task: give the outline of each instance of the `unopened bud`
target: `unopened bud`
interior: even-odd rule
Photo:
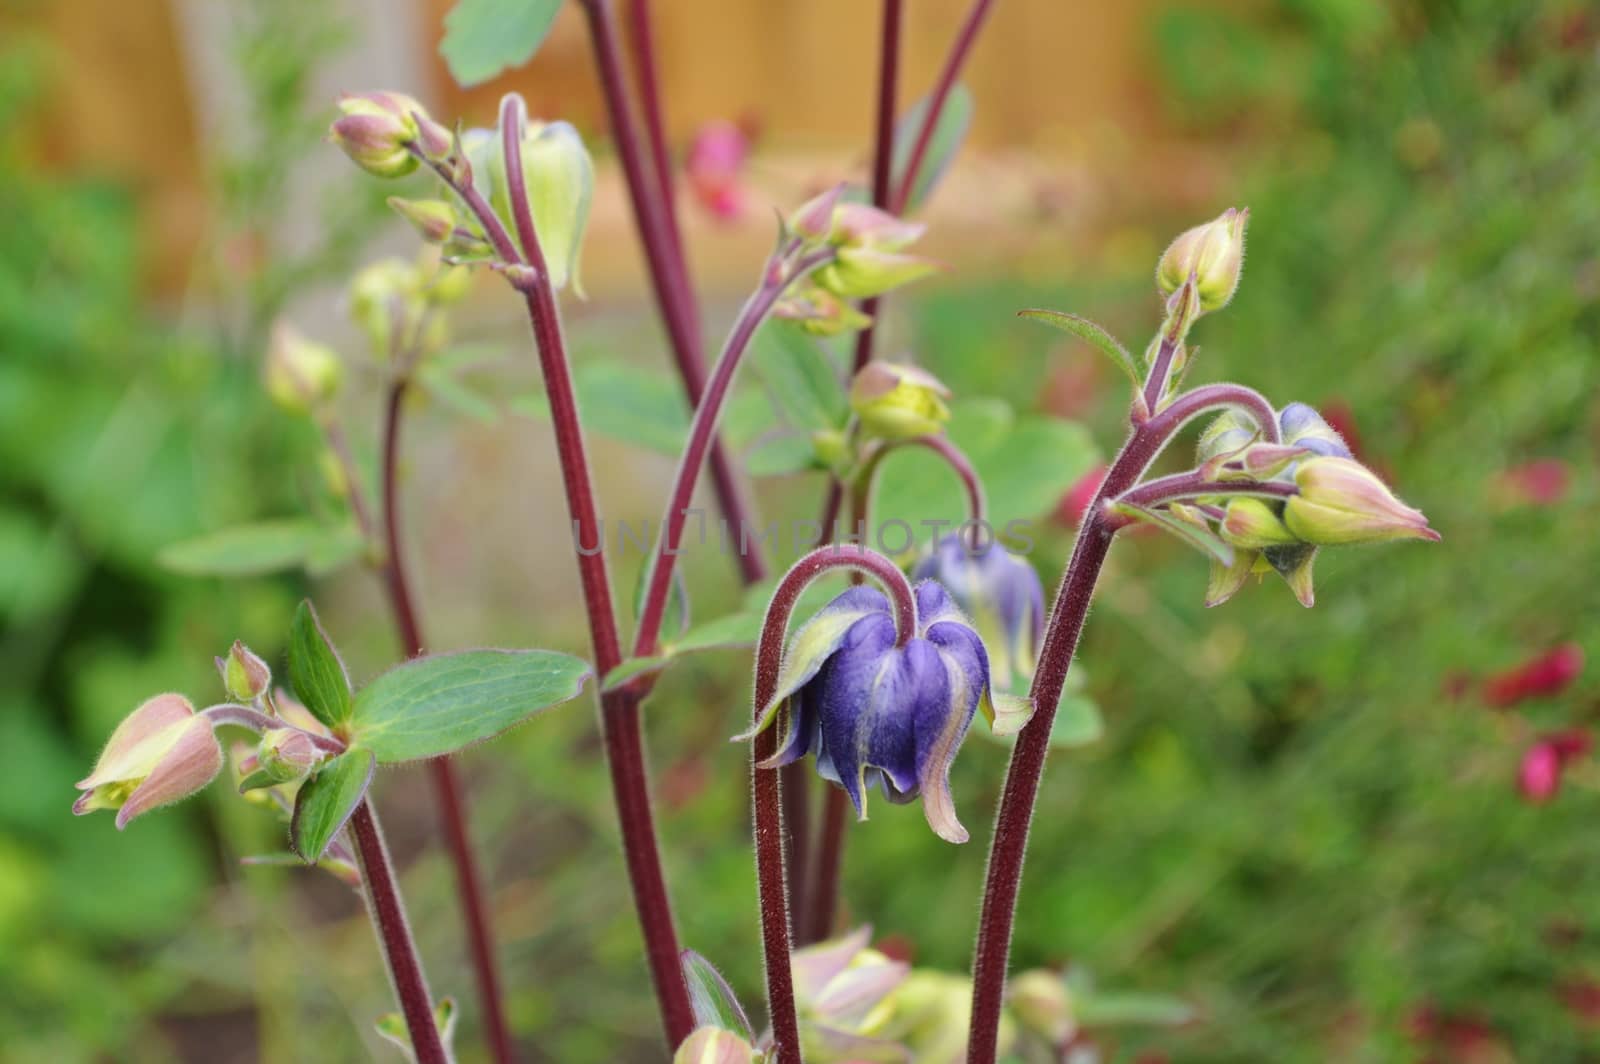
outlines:
[[[230,698],[240,702],[249,703],[262,696],[269,688],[271,681],[271,671],[263,659],[236,640],[225,659],[220,659],[225,690]]]
[[[749,1064],[757,1058],[754,1048],[739,1035],[723,1029],[711,1026],[704,1026],[693,1031],[678,1048],[673,1058],[673,1064]]]
[[[1299,541],[1285,525],[1272,505],[1260,498],[1245,496],[1230,500],[1219,530],[1222,539],[1233,546],[1248,549],[1263,549],[1267,547],[1292,544]]]
[[[801,206],[788,219],[787,226],[790,231],[810,243],[822,243],[828,240],[833,230],[835,210],[846,187],[841,183],[833,186]]]
[[[593,163],[580,135],[570,123],[560,121],[548,123],[529,122],[521,142],[521,158],[525,190],[551,285],[559,291],[571,283],[578,296],[583,294],[579,273],[581,246],[590,213],[594,184]],[[504,161],[497,136],[491,144],[478,148],[489,153],[493,204],[507,217],[513,216],[507,192]]]
[[[949,389],[930,373],[916,366],[883,362],[871,362],[857,374],[850,388],[850,404],[866,433],[887,440],[903,440],[940,433],[951,415],[945,401],[950,395]]]
[[[421,105],[410,97],[397,93],[380,91],[342,96],[338,104],[341,115],[332,125],[329,136],[361,168],[378,177],[393,178],[410,174],[419,162],[409,149],[419,139],[422,121],[432,125]]]
[[[1230,208],[1213,221],[1190,229],[1173,241],[1160,260],[1157,271],[1157,282],[1162,294],[1170,296],[1179,291],[1192,275],[1196,280],[1196,290],[1201,310],[1207,312],[1219,309],[1228,303],[1237,287],[1242,270],[1245,232],[1249,211]]]
[[[1298,538],[1308,543],[1328,545],[1412,538],[1437,541],[1440,535],[1429,527],[1425,514],[1401,502],[1376,475],[1352,459],[1320,457],[1301,462],[1294,475],[1299,494],[1286,501],[1284,522]]]
[[[1023,1028],[1041,1038],[1050,1046],[1059,1047],[1069,1041],[1077,1031],[1071,995],[1063,978],[1057,973],[1045,970],[1032,970],[1020,974],[1011,980],[1008,991],[1012,1011]]]
[[[836,243],[846,247],[871,248],[886,251],[900,251],[917,241],[926,231],[926,224],[907,221],[873,206],[857,203],[844,203],[835,208],[831,238]]]
[[[303,778],[329,757],[328,752],[320,748],[307,733],[294,728],[276,728],[263,733],[256,754],[257,772],[270,778],[273,783],[285,783]]]
[[[285,322],[274,325],[264,368],[264,384],[271,399],[287,412],[305,414],[327,402],[337,393],[343,377],[343,367],[338,355],[330,347],[310,341]]]
[[[817,285],[839,297],[850,299],[877,296],[937,272],[942,267],[934,261],[911,255],[872,247],[845,246],[840,249],[834,261],[823,267],[814,275]]]
[[[381,358],[389,358],[400,345],[410,342],[425,310],[426,301],[422,293],[424,280],[419,270],[411,263],[391,258],[374,263],[360,270],[352,280],[348,293],[350,312],[355,323],[366,333],[374,353]]]
[[[209,719],[196,713],[190,701],[178,694],[164,694],[146,701],[117,727],[90,775],[75,785],[82,793],[72,808],[79,816],[98,809],[117,809],[116,826],[120,830],[143,812],[186,798],[204,787],[220,772],[224,757]]]
[[[1320,456],[1350,459],[1354,456],[1340,434],[1313,408],[1306,403],[1294,402],[1287,405],[1278,414],[1281,440],[1286,445],[1292,445]]]
[[[445,200],[410,200],[399,197],[389,197],[387,203],[396,213],[412,224],[424,241],[434,244],[443,244],[451,237],[457,226],[457,215],[453,206]]]
[[[860,311],[852,304],[815,285],[810,285],[792,292],[774,306],[773,316],[795,322],[802,330],[813,335],[830,336],[863,329],[872,324],[872,317]]]

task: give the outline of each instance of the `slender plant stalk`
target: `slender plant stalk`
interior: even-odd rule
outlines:
[[[483,1013],[486,1039],[496,1064],[509,1064],[516,1057],[505,1015],[496,961],[491,922],[470,837],[463,791],[452,760],[447,756],[429,760],[428,768],[440,819],[455,872],[457,891],[466,925],[470,953]],[[398,483],[401,423],[410,380],[403,373],[390,384],[384,419],[382,454],[382,520],[386,543],[384,570],[392,611],[406,657],[415,657],[423,653],[424,641],[402,551]]]
[[[903,0],[883,0],[878,89],[876,99],[872,194],[873,205],[885,210],[891,210],[893,150],[901,31],[903,20]],[[853,364],[854,372],[858,372],[872,359],[875,340],[875,324],[869,324],[857,334]],[[880,298],[874,297],[863,301],[861,311],[875,320],[880,307]]]
[[[378,820],[369,800],[362,800],[348,822],[361,870],[369,909],[418,1064],[448,1064],[449,1058],[437,1027],[431,997]]]
[[[802,944],[827,939],[835,924],[843,862],[842,854],[850,807],[843,788],[827,788],[815,858],[815,876],[804,892],[805,908],[795,901],[796,908],[803,914],[800,923]],[[942,435],[920,437],[878,446],[868,455],[855,475],[851,492],[851,520],[858,526],[869,521],[876,478],[884,458],[899,447],[918,447],[928,450],[941,459],[959,478],[967,495],[968,515],[976,538],[986,513],[986,501],[981,479],[969,458],[948,438]]]
[[[810,886],[808,879],[810,859],[810,824],[811,818],[810,771],[803,761],[794,761],[779,770],[783,810],[785,857],[789,902],[794,918],[793,935],[800,945],[805,945],[814,940],[806,924]]]
[[[769,727],[756,736],[752,748],[752,800],[768,1006],[777,1064],[801,1064],[801,1049],[792,975],[790,917],[785,887],[783,830],[779,771],[756,767],[776,752],[776,727]],[[890,559],[854,544],[818,547],[797,561],[779,584],[769,604],[757,648],[754,691],[754,716],[758,721],[776,692],[788,621],[801,594],[809,583],[830,570],[845,568],[865,572],[881,583],[894,608],[898,645],[903,646],[915,630],[915,599],[908,581]]]
[[[641,243],[644,248],[653,290],[677,368],[691,405],[699,406],[706,386],[704,348],[695,296],[675,216],[654,71],[648,10],[637,2],[632,12],[636,37],[644,50],[635,49],[641,64],[641,86],[655,159],[654,177],[629,100],[610,0],[584,0],[596,61]],[[720,439],[711,448],[710,472],[720,511],[733,528],[752,527],[754,515],[739,476]],[[748,585],[767,577],[766,559],[759,543],[751,542],[736,553],[742,576]]]
[[[1231,407],[1247,411],[1269,443],[1279,441],[1275,414],[1267,400],[1248,388],[1224,384],[1196,388],[1136,425],[1113,463],[1086,514],[1051,611],[1029,695],[1036,711],[1018,735],[1006,777],[990,851],[973,968],[973,992],[968,1064],[995,1064],[1011,937],[1029,830],[1057,706],[1097,582],[1117,528],[1105,505],[1131,489],[1178,430],[1203,413]],[[1164,395],[1170,360],[1158,360],[1146,384],[1145,394]]]
[[[819,250],[791,262],[797,251],[793,243],[770,256],[760,285],[746,302],[734,324],[691,422],[689,437],[679,464],[658,537],[633,650],[634,657],[651,656],[658,648],[658,639],[695,483],[713,441],[717,423],[743,357],[757,328],[790,285],[832,261],[837,252],[832,247]]]
[[[985,22],[993,7],[993,0],[974,0],[942,68],[911,149],[903,175],[890,203],[893,213],[902,213],[909,202],[944,108]]]
[[[674,172],[666,137],[664,115],[660,94],[651,4],[651,0],[629,0],[627,13],[631,50],[634,61],[635,82],[644,115],[661,202],[670,233],[673,237],[682,269],[681,233],[677,219]]]

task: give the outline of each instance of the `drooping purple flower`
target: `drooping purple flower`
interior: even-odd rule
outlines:
[[[1033,566],[992,540],[974,550],[959,532],[943,538],[912,570],[912,580],[936,579],[971,620],[990,652],[991,680],[997,690],[1008,691],[1031,680],[1044,621],[1043,586]]]
[[[895,622],[888,599],[874,587],[856,586],[840,594],[796,633],[785,656],[774,697],[748,737],[775,723],[781,728],[777,752],[760,766],[772,769],[814,753],[819,774],[844,788],[861,819],[866,817],[866,791],[876,784],[891,802],[907,803],[921,796],[928,824],[946,841],[965,842],[969,836],[955,815],[949,788],[948,772],[976,711],[989,697],[989,659],[982,640],[940,584],[929,579],[916,586],[916,630],[903,647],[897,647]]]

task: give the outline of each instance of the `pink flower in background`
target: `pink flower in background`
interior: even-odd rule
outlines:
[[[1581,674],[1584,664],[1583,650],[1574,642],[1561,644],[1538,656],[1517,666],[1491,676],[1484,682],[1483,699],[1494,708],[1506,708],[1528,699],[1558,694],[1566,688]]]
[[[1523,755],[1518,776],[1518,789],[1525,800],[1537,804],[1547,802],[1559,792],[1562,770],[1571,761],[1588,755],[1592,748],[1592,736],[1584,729],[1569,729],[1541,736]]]
[[[1525,462],[1505,470],[1495,481],[1496,494],[1509,503],[1516,505],[1552,506],[1561,502],[1567,493],[1570,482],[1570,469],[1566,462],[1559,459],[1546,458]]]
[[[746,211],[748,197],[744,179],[744,171],[750,152],[750,139],[740,125],[724,120],[705,123],[694,135],[684,162],[689,187],[696,202],[719,221],[732,223],[741,219]]]
[[[1092,468],[1073,485],[1062,498],[1056,509],[1056,518],[1067,527],[1074,528],[1078,527],[1087,509],[1094,499],[1109,468],[1103,464],[1098,464]]]
[[[1565,983],[1558,990],[1558,995],[1569,1013],[1577,1020],[1586,1025],[1600,1025],[1600,983],[1587,979],[1580,979]]]

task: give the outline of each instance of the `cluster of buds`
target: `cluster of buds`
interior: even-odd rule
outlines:
[[[951,415],[947,402],[952,392],[930,373],[914,365],[885,362],[871,362],[855,375],[849,391],[850,406],[866,436],[892,442],[908,440],[942,432]]]
[[[352,279],[347,293],[348,307],[352,319],[366,336],[375,357],[384,362],[409,365],[439,350],[448,339],[448,323],[440,310],[464,297],[470,285],[470,276],[465,268],[433,263],[428,255],[413,261],[389,257],[363,267]]]
[[[1232,566],[1214,560],[1205,605],[1215,606],[1230,599],[1251,575],[1274,571],[1283,577],[1303,606],[1314,605],[1312,566],[1319,547],[1403,539],[1439,540],[1423,513],[1401,502],[1378,476],[1355,460],[1339,436],[1315,410],[1304,403],[1291,403],[1277,414],[1281,444],[1258,443],[1254,429],[1232,412],[1219,415],[1201,436],[1197,457],[1204,477],[1217,481],[1222,508],[1216,533],[1235,550]],[[1277,484],[1291,489],[1281,498],[1227,494],[1229,484]],[[1185,506],[1179,517],[1203,525],[1204,512]]]
[[[874,297],[927,276],[939,268],[935,262],[906,252],[925,232],[925,226],[904,220],[870,205],[843,201],[843,185],[834,187],[809,201],[786,220],[785,231],[798,241],[801,252],[832,248],[833,260],[821,268],[802,285],[795,286],[773,310],[776,316],[793,320],[808,331],[822,335],[832,335],[871,324],[871,318],[844,301]]]
[[[981,638],[939,583],[929,580],[915,587],[916,628],[904,645],[897,645],[896,622],[887,597],[874,587],[856,586],[840,594],[797,632],[784,658],[776,693],[745,740],[776,724],[781,730],[777,752],[759,766],[772,769],[814,753],[818,774],[844,788],[860,818],[866,819],[866,790],[877,785],[892,803],[905,803],[921,797],[927,821],[936,834],[950,842],[963,843],[969,836],[955,815],[947,776],[979,704],[991,718],[988,656]]]

